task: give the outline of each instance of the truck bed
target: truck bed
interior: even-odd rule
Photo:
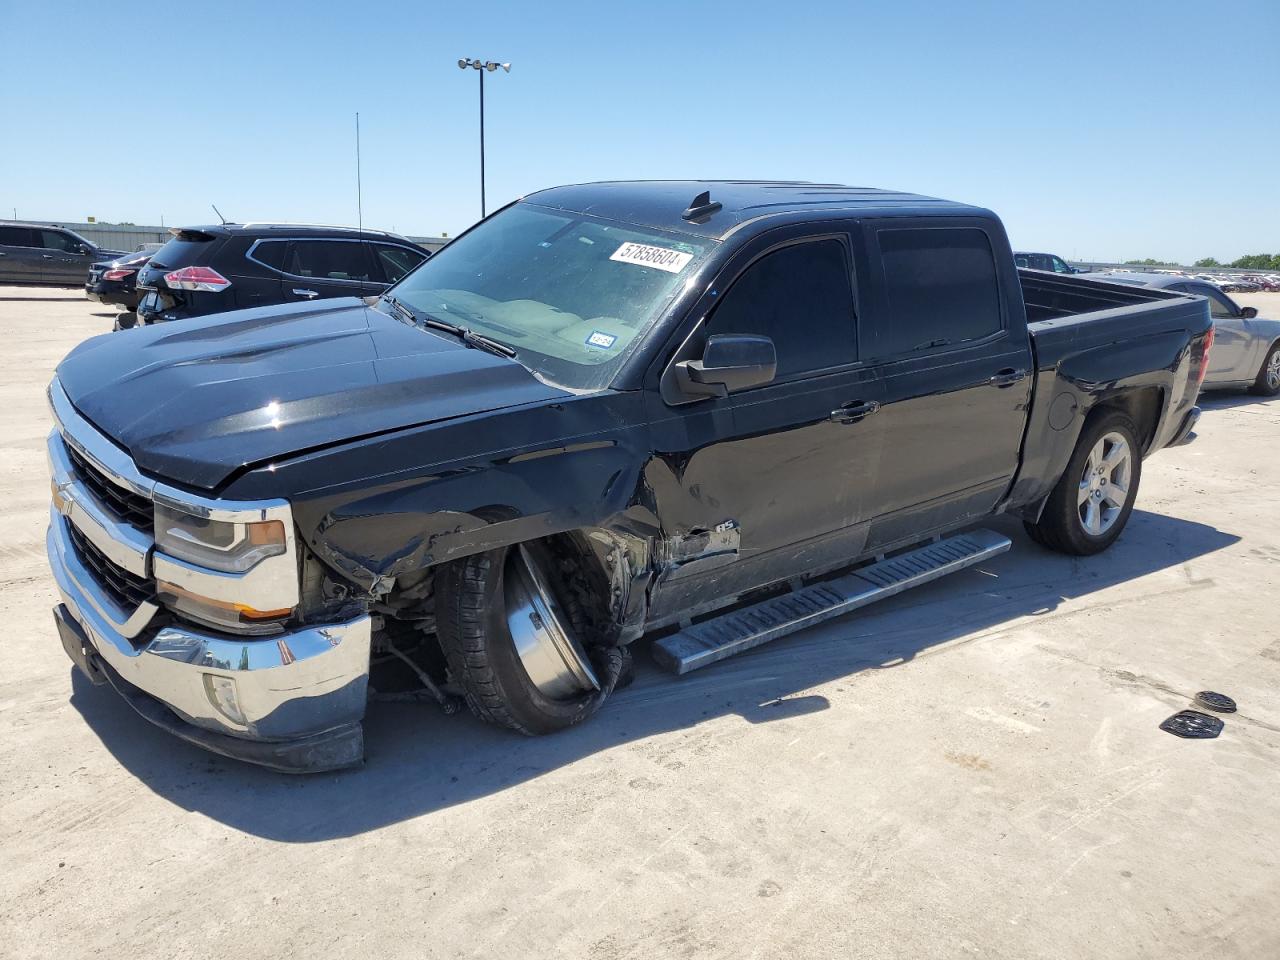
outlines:
[[[1180,350],[1188,342],[1188,334],[1203,333],[1210,325],[1207,302],[1202,298],[1160,289],[1139,287],[1022,268],[1018,270],[1037,370],[1041,371],[1058,366],[1069,357],[1106,347],[1106,355],[1094,359],[1095,372],[1125,365],[1126,360],[1139,363],[1172,361],[1175,357],[1162,358],[1151,352],[1150,338],[1166,338],[1170,350]],[[1126,349],[1118,352],[1112,346],[1123,341]],[[1137,346],[1138,357],[1128,355]]]
[[[1082,314],[1121,309],[1163,300],[1185,298],[1185,295],[1170,291],[1108,282],[1104,280],[1054,274],[1020,267],[1018,271],[1029,324],[1074,317]]]

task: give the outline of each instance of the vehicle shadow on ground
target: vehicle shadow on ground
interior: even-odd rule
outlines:
[[[1126,533],[1109,552],[1092,558],[1070,558],[1034,546],[1012,518],[987,523],[1014,539],[1014,550],[985,564],[678,679],[657,671],[644,645],[638,645],[636,681],[586,724],[550,737],[528,739],[485,725],[465,713],[450,718],[428,704],[372,703],[366,723],[367,762],[361,770],[296,778],[255,768],[200,751],[148,724],[109,688],[95,688],[75,671],[71,701],[119,762],[155,792],[178,805],[245,832],[279,841],[305,843],[352,836],[502,791],[593,754],[731,713],[760,724],[830,708],[825,696],[791,694],[864,671],[907,667],[918,654],[951,641],[981,642],[1018,618],[1051,616],[1064,604],[1159,571],[1168,571],[1239,541],[1239,537],[1187,520],[1135,510]],[[1152,581],[1148,594],[1204,588],[1209,582],[1181,571]]]
[[[1197,400],[1198,405],[1205,411],[1224,410],[1245,406],[1264,405],[1276,400],[1278,397],[1268,397],[1255,394],[1242,389],[1241,390],[1219,391],[1208,393],[1202,393]],[[1204,425],[1200,425],[1197,429],[1202,430]]]

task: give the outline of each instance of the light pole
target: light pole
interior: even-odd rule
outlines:
[[[481,61],[477,59],[466,58],[457,60],[460,69],[473,68],[479,72],[480,112],[480,167],[482,214],[482,219],[487,213],[485,195],[484,143],[484,72],[494,72],[500,67],[506,72],[510,72],[511,64],[491,61]]]

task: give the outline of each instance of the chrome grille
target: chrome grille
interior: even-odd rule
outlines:
[[[154,533],[154,516],[152,500],[119,486],[107,477],[69,442],[66,447],[69,458],[79,478],[91,491],[101,505],[119,520],[149,534]]]
[[[67,524],[71,539],[82,562],[93,571],[95,578],[122,609],[131,612],[144,602],[153,600],[156,592],[154,580],[139,577],[117,565],[108,558],[77,529],[74,524]]]

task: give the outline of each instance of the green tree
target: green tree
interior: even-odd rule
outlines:
[[[1269,254],[1252,254],[1238,258],[1229,265],[1234,268],[1255,269],[1274,269],[1277,262],[1277,256]]]
[[[1165,261],[1149,258],[1145,259],[1132,259],[1124,261],[1126,265],[1143,265],[1154,266],[1165,265]]]
[[[1194,262],[1193,266],[1200,268],[1213,268],[1220,267],[1223,265],[1215,258],[1211,257],[1207,257]]]

